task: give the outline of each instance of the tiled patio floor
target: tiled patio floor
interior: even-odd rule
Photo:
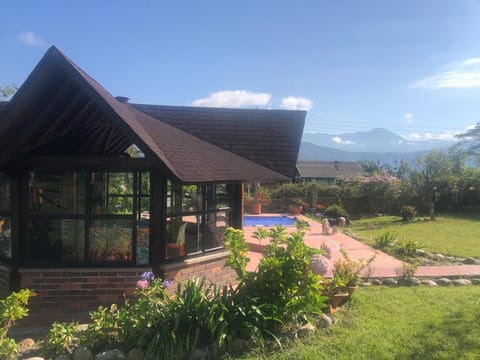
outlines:
[[[386,254],[348,236],[339,232],[333,235],[323,235],[321,224],[310,219],[301,217],[309,222],[311,227],[305,236],[305,243],[312,247],[318,248],[324,243],[332,249],[332,263],[343,256],[342,255],[339,248],[344,248],[352,260],[367,259],[375,255],[375,258],[370,267],[370,276],[376,278],[396,276],[396,270],[402,266],[402,262]],[[431,277],[433,278],[447,276],[447,277],[464,276],[480,276],[480,265],[456,265],[454,266],[418,266],[416,275],[420,277]],[[249,271],[255,270],[262,256],[262,249],[266,245],[253,238],[253,234],[257,229],[257,227],[244,227],[244,232],[246,240],[249,245],[250,249],[249,255],[250,261],[247,267]],[[287,227],[288,232],[295,231],[295,227]],[[331,276],[330,272],[327,276]]]

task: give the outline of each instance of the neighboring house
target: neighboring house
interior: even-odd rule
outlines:
[[[321,183],[333,185],[340,178],[345,178],[362,176],[363,173],[361,168],[358,163],[354,162],[326,161],[297,161],[297,179],[302,182],[316,181]]]
[[[233,270],[223,267],[228,254],[223,247],[223,233],[228,226],[242,227],[242,195],[244,183],[273,183],[293,180],[295,173],[295,166],[306,113],[301,111],[229,109],[129,104],[127,98],[113,96],[56,48],[51,47],[12,99],[0,105],[0,297],[12,290],[26,287],[34,289],[39,295],[32,300],[32,315],[47,317],[48,321],[88,310],[95,306],[121,300],[125,291],[132,290],[141,272],[153,270],[158,277],[179,281],[195,274],[223,285],[235,279]]]

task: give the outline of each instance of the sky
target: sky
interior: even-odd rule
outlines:
[[[0,0],[0,86],[21,85],[48,48],[53,44],[114,95],[128,96],[131,102],[158,104],[308,110],[304,132],[339,134],[383,127],[409,139],[449,139],[480,121],[480,0],[404,0],[400,1],[372,0],[322,0],[162,1],[83,0],[79,1],[14,1]]]

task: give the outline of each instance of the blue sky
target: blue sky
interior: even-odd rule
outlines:
[[[82,1],[5,1],[0,4],[0,86],[22,83],[50,45],[55,45],[114,95],[129,96],[132,102],[176,105],[233,106],[261,108],[308,109],[305,132],[343,133],[383,127],[412,139],[447,138],[480,121],[480,2],[463,0],[343,1],[283,1],[277,0],[235,1]]]

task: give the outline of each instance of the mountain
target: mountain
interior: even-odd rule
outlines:
[[[392,152],[400,152],[405,153],[431,150],[435,148],[447,148],[454,144],[450,141],[433,139],[420,141],[408,140],[388,130],[381,128],[378,128],[368,131],[338,134],[312,133],[305,133],[303,136],[303,142],[335,149],[353,152],[373,152],[377,153]]]
[[[350,161],[371,160],[379,163],[380,164],[388,164],[397,167],[401,160],[404,160],[410,163],[414,162],[418,156],[425,153],[427,151],[421,151],[405,153],[397,152],[355,152],[340,150],[328,147],[313,144],[306,142],[302,142],[300,148],[298,159],[307,161],[308,160],[341,161]]]

